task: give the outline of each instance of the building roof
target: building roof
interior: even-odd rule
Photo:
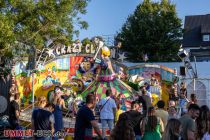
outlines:
[[[183,43],[183,47],[197,47],[204,46],[202,47],[210,46],[210,42],[203,42],[202,39],[202,34],[210,34],[210,14],[206,14],[208,15],[199,15],[187,16],[185,17],[184,32]]]
[[[203,57],[207,56],[210,57],[210,49],[191,49],[190,53],[191,53],[192,56],[196,56],[197,57],[202,56]]]
[[[209,35],[210,31],[210,23],[206,24],[202,24],[201,27],[201,33],[204,34],[208,33]]]

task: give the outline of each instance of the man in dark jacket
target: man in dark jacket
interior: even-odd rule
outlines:
[[[95,131],[96,132],[100,139],[102,139],[102,136],[99,128],[98,123],[95,119],[94,115],[92,111],[96,104],[95,96],[92,94],[88,94],[86,98],[86,105],[82,106],[79,110],[77,114],[75,126],[74,139],[75,140],[92,140],[93,134],[93,127]]]
[[[142,135],[140,129],[140,125],[141,121],[144,116],[143,115],[140,111],[142,107],[141,104],[140,105],[138,101],[133,101],[131,104],[131,110],[124,113],[128,114],[129,118],[128,116],[129,120],[128,120],[135,133],[136,140],[140,140]]]
[[[20,111],[19,102],[18,104],[20,95],[19,93],[15,93],[14,98],[15,99],[10,102],[9,113],[9,122],[11,126],[12,129],[18,129],[19,125],[19,121]]]

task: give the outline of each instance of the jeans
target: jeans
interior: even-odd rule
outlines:
[[[107,123],[110,131],[111,132],[112,131],[114,124],[114,119],[101,119],[102,129],[102,137],[105,138],[106,134],[106,133]]]
[[[19,130],[20,126],[19,125],[18,120],[15,120],[9,119],[9,122],[12,130]]]
[[[141,140],[141,136],[140,135],[136,135],[135,138],[135,140]]]

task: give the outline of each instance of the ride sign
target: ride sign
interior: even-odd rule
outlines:
[[[94,54],[96,52],[96,48],[95,46],[91,44],[87,44],[83,46],[81,43],[74,43],[68,46],[62,45],[57,46],[54,50],[54,54],[57,55],[63,55],[67,54],[78,53],[83,54],[81,53],[88,54]]]

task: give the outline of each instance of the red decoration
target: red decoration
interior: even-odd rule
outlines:
[[[70,71],[69,76],[70,79],[71,77],[76,75],[76,71],[79,67],[79,64],[82,62],[83,58],[82,56],[71,56],[70,59],[70,68],[69,73]]]

